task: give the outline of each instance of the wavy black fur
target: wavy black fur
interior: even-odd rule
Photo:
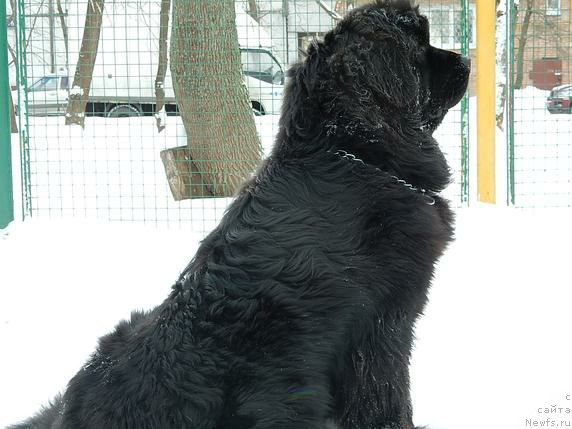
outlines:
[[[328,429],[413,428],[408,373],[414,323],[423,310],[435,263],[452,237],[452,215],[445,200],[436,196],[434,206],[426,195],[397,181],[392,175],[435,194],[451,180],[447,164],[432,134],[448,109],[459,101],[467,86],[469,63],[456,54],[430,47],[427,20],[407,2],[379,2],[353,11],[328,34],[309,48],[306,60],[290,69],[279,134],[272,154],[250,181],[243,186],[218,227],[206,238],[165,301],[149,313],[134,313],[130,321],[121,322],[114,332],[102,338],[96,352],[70,382],[62,400],[17,428],[54,429],[110,428],[279,429]],[[358,156],[364,163],[336,154],[340,149]]]

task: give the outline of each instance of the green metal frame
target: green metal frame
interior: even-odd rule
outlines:
[[[14,206],[13,191],[11,149],[11,136],[9,107],[9,95],[10,87],[9,82],[8,61],[6,9],[6,1],[0,1],[0,105],[2,109],[0,116],[0,228],[6,227],[10,222],[14,220]]]
[[[469,95],[467,91],[461,102],[461,161],[461,203],[469,204],[469,168],[470,170],[469,161]],[[469,49],[470,39],[468,28],[469,16],[468,12],[469,8],[469,0],[460,0],[461,6],[462,37],[461,44],[461,54],[468,57],[470,53]]]
[[[31,171],[30,164],[29,133],[28,98],[27,65],[27,45],[25,3],[24,1],[16,1],[16,36],[17,40],[16,44],[17,64],[16,66],[18,91],[18,121],[20,144],[20,165],[22,189],[22,218],[32,215]]]
[[[507,0],[506,5],[506,20],[507,26],[506,30],[507,36],[507,46],[508,56],[506,77],[507,95],[507,104],[506,108],[507,116],[506,124],[507,152],[507,205],[515,205],[515,174],[514,117],[514,63],[515,59],[514,44],[517,11],[513,0]]]

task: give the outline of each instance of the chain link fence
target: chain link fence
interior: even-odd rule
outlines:
[[[512,116],[509,122],[508,145],[508,190],[509,202],[519,207],[559,207],[572,206],[572,23],[571,2],[567,0],[522,0],[509,2],[509,13],[512,17],[509,30],[510,49],[509,56],[509,111]]]
[[[9,0],[8,17],[12,91],[17,114],[21,152],[22,208],[25,217],[66,217],[71,216],[185,226],[207,232],[218,222],[228,203],[235,185],[270,151],[277,127],[287,66],[303,58],[306,46],[329,31],[346,12],[366,2],[321,0],[226,0],[208,3],[215,20],[206,18],[198,10],[188,13],[194,2],[159,0]],[[467,0],[424,0],[417,2],[430,21],[432,44],[474,57],[476,46],[475,4]],[[455,178],[447,193],[456,206],[469,202],[469,125],[475,86],[472,78],[466,98],[448,114],[436,136],[449,160]],[[194,123],[186,123],[180,113],[191,111]],[[196,93],[184,92],[191,79]],[[523,130],[515,127],[515,142]],[[249,100],[245,117],[243,98]],[[244,98],[240,88],[249,94]]]

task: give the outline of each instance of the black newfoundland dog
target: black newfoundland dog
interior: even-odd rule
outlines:
[[[163,303],[148,313],[136,313],[101,340],[96,352],[68,385],[67,391],[51,405],[19,428],[80,429],[84,428],[299,429],[413,429],[408,370],[414,325],[424,306],[435,263],[452,237],[452,212],[439,193],[451,180],[445,159],[432,135],[447,111],[461,99],[468,85],[469,61],[458,54],[430,47],[428,21],[407,1],[380,1],[350,12],[322,41],[309,47],[305,61],[290,70],[279,132],[273,153],[239,192],[220,224],[205,240]]]

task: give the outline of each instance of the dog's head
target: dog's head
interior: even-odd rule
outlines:
[[[324,42],[315,42],[309,47],[306,60],[297,70],[298,79],[302,79],[307,93],[320,98],[322,107],[332,106],[335,111],[337,106],[334,100],[342,101],[360,117],[374,123],[379,122],[379,118],[399,117],[408,119],[408,125],[431,133],[441,122],[447,111],[461,100],[467,88],[470,68],[469,60],[456,53],[439,49],[430,45],[428,20],[407,0],[379,0],[372,4],[353,10],[331,31],[325,35]]]

